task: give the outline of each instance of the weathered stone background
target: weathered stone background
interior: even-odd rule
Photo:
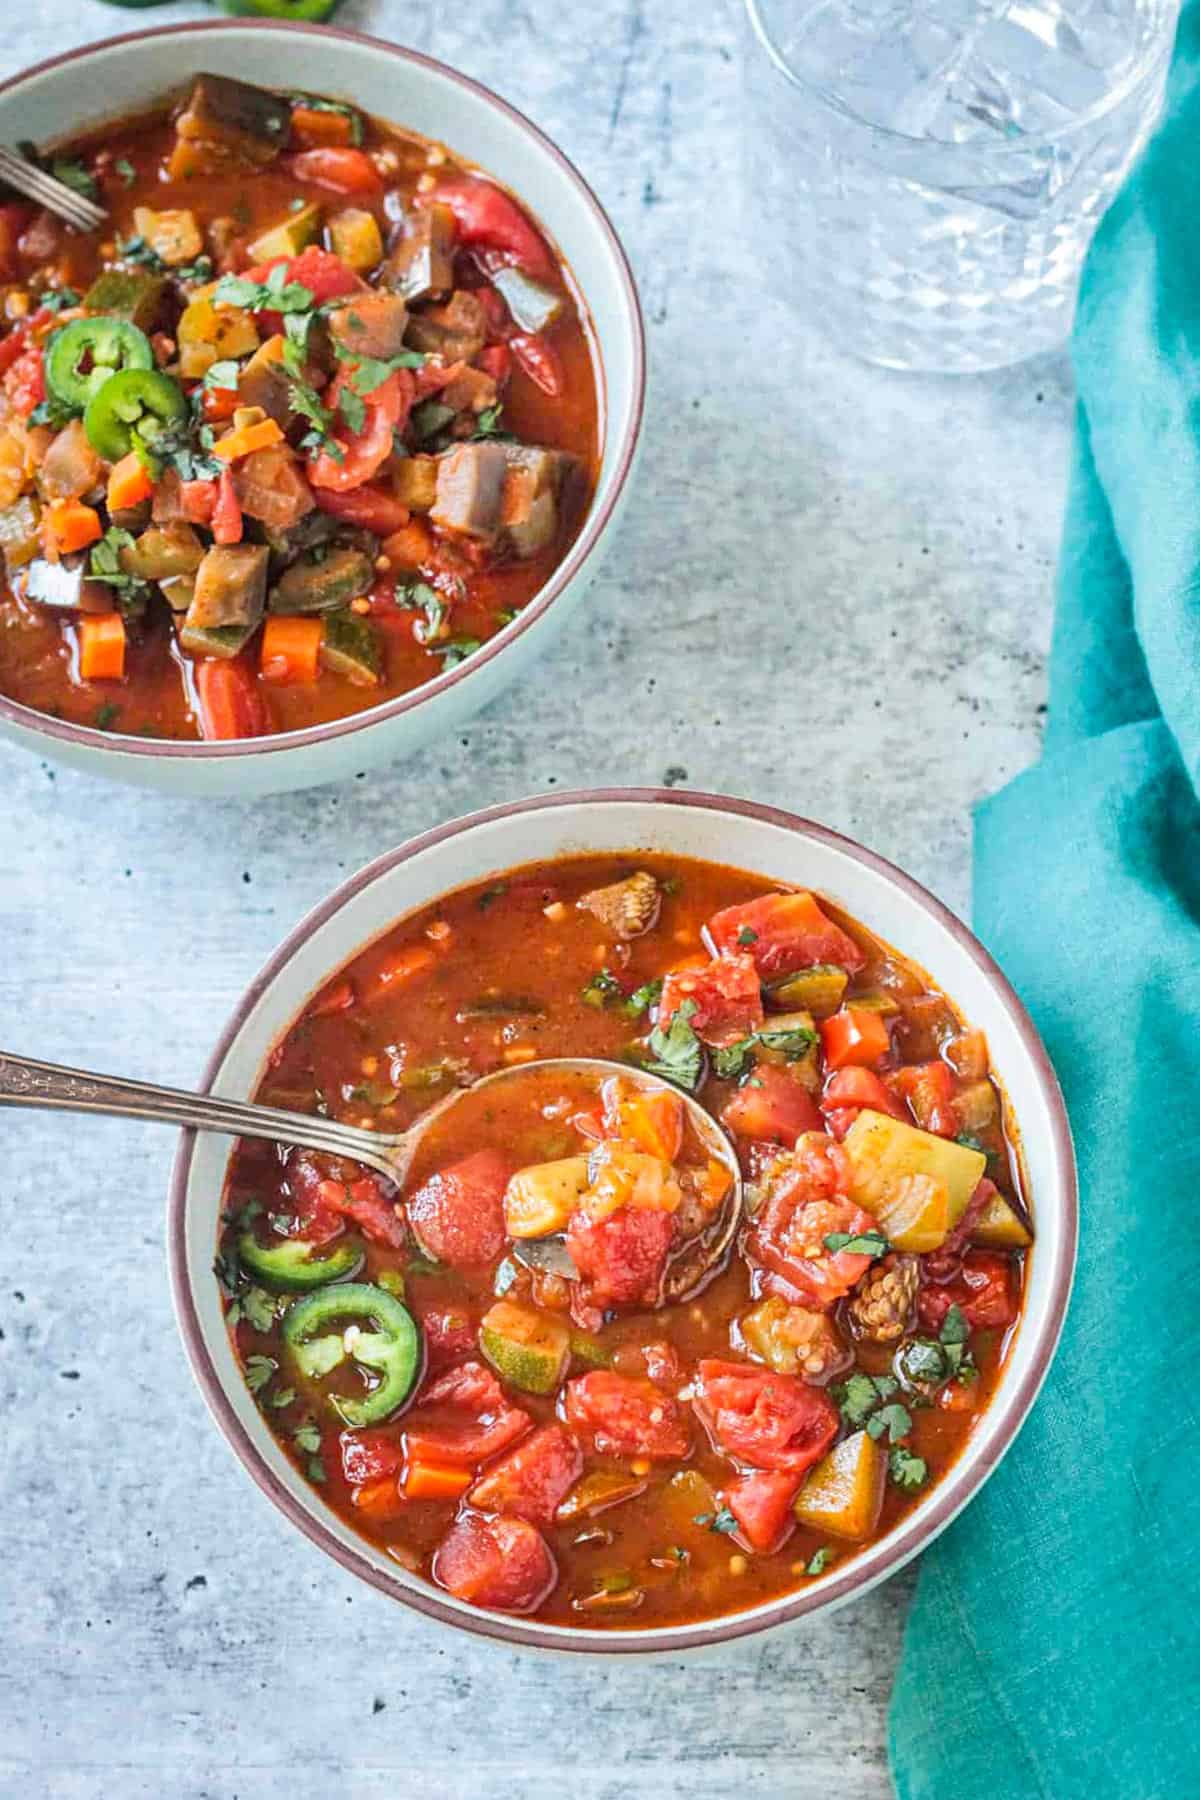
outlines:
[[[967,909],[970,804],[1035,757],[1070,400],[1064,362],[955,382],[897,378],[834,358],[812,324],[762,300],[738,225],[738,7],[688,0],[485,0],[465,12],[423,0],[348,0],[341,20],[432,52],[496,87],[550,131],[596,186],[631,250],[647,308],[654,384],[641,478],[617,552],[582,617],[546,664],[466,732],[415,762],[335,788],[253,805],[181,803],[104,785],[0,747],[0,1042],[26,1052],[185,1083],[195,1079],[238,992],[297,916],[354,866],[443,817],[552,786],[669,780],[793,806],[864,839]],[[585,1667],[532,1660],[438,1634],[340,1573],[272,1512],[233,1463],[192,1387],[170,1312],[161,1230],[172,1134],[123,1124],[3,1113],[0,1127],[0,1794],[14,1797],[269,1800],[296,1794],[436,1800],[658,1800],[662,1796],[876,1800],[887,1794],[883,1717],[909,1584],[903,1578],[850,1610],[719,1664]],[[47,0],[0,25],[3,73],[71,44],[133,27],[136,17],[87,0]],[[160,7],[156,23],[203,9]]]

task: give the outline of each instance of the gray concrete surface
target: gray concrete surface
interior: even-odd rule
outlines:
[[[951,383],[880,374],[833,357],[812,323],[760,298],[736,230],[739,23],[734,8],[689,0],[487,0],[462,14],[428,0],[349,0],[341,19],[433,52],[497,87],[553,134],[595,183],[632,252],[647,306],[654,386],[641,479],[617,553],[583,616],[546,665],[463,734],[410,765],[272,803],[185,804],[106,786],[0,746],[0,1042],[30,1053],[186,1083],[197,1076],[235,996],[297,916],[357,864],[432,823],[484,803],[589,781],[685,783],[778,802],[850,831],[909,868],[961,911],[968,905],[969,805],[1035,757],[1071,402],[1062,361]],[[170,1313],[161,1236],[172,1139],[149,1128],[6,1113],[0,1122],[0,1795],[59,1799],[421,1795],[424,1800],[656,1800],[662,1796],[877,1800],[888,1793],[883,1719],[909,1584],[904,1578],[835,1617],[714,1664],[579,1668],[443,1638],[338,1572],[270,1510],[234,1464],[192,1388]],[[137,20],[89,0],[47,0],[0,25],[0,73]],[[201,10],[169,5],[155,23]]]

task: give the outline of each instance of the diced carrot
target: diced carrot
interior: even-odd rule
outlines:
[[[107,487],[107,505],[110,513],[135,506],[152,497],[154,484],[145,466],[135,452],[131,452],[113,466],[110,472]]]
[[[260,658],[260,671],[264,680],[279,684],[308,683],[316,680],[319,672],[319,654],[323,632],[322,622],[319,618],[285,615],[272,615],[264,622]]]
[[[308,1016],[313,1017],[328,1016],[348,1009],[354,1004],[356,996],[354,985],[347,977],[327,987],[308,1008]]]
[[[427,560],[432,549],[432,540],[427,526],[421,521],[413,519],[410,523],[388,535],[382,545],[383,553],[395,564],[405,568],[415,568]]]
[[[426,947],[415,945],[405,947],[394,953],[376,970],[369,987],[362,997],[367,1003],[383,998],[390,992],[433,967],[437,960],[435,953]]]
[[[884,1017],[880,1013],[848,1006],[819,1023],[827,1069],[836,1070],[851,1065],[870,1067],[887,1055],[890,1048],[890,1038]]]
[[[382,179],[370,156],[361,149],[350,147],[328,147],[302,151],[289,159],[290,172],[299,180],[327,187],[340,193],[373,195],[382,191]]]
[[[402,1483],[403,1492],[408,1499],[453,1499],[461,1495],[474,1481],[474,1471],[423,1462],[413,1462],[407,1467]]]
[[[103,535],[103,529],[98,511],[77,500],[63,499],[52,503],[44,512],[42,518],[42,535],[47,554],[53,561],[64,555],[84,549]]]
[[[354,141],[354,123],[349,114],[294,105],[291,114],[291,143],[293,147],[305,150],[333,146],[351,145]]]
[[[82,616],[79,625],[79,666],[81,678],[85,680],[121,680],[125,673],[126,632],[120,612],[101,613]]]
[[[213,455],[224,462],[228,463],[270,446],[282,440],[284,434],[278,422],[272,418],[265,419],[232,431],[216,442],[213,447]]]
[[[399,1490],[395,1477],[390,1475],[364,1483],[354,1488],[351,1495],[352,1504],[363,1517],[381,1522],[395,1517],[404,1510],[405,1501]]]

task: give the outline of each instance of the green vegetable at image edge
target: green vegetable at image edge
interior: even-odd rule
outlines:
[[[188,417],[188,404],[181,388],[172,379],[153,368],[127,368],[111,375],[88,402],[83,421],[89,442],[109,462],[117,462],[134,447],[152,452],[154,440],[170,425],[180,423]]]
[[[76,320],[52,335],[46,357],[46,381],[51,397],[63,408],[75,414],[82,413],[115,373],[125,369],[152,370],[155,364],[151,343],[144,333],[128,321],[113,317],[95,317]]]
[[[341,0],[217,0],[218,9],[233,16],[257,16],[304,21],[321,21],[333,15]],[[108,0],[108,3],[128,9],[141,10],[168,3],[168,0]]]
[[[312,1379],[327,1374],[349,1358],[381,1379],[362,1399],[338,1394],[329,1395],[332,1406],[346,1423],[356,1428],[378,1423],[398,1409],[412,1391],[421,1364],[421,1345],[417,1327],[406,1306],[383,1288],[367,1283],[337,1283],[307,1297],[290,1308],[283,1321],[283,1338],[300,1373]],[[348,1341],[345,1327],[366,1318],[375,1329],[359,1329]]]

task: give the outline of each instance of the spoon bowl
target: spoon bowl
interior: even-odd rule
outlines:
[[[414,1156],[428,1131],[468,1096],[497,1085],[547,1074],[600,1081],[614,1077],[642,1090],[675,1092],[683,1105],[694,1132],[709,1155],[720,1162],[732,1180],[715,1219],[686,1243],[668,1265],[659,1302],[665,1304],[687,1298],[705,1284],[724,1261],[742,1221],[745,1200],[738,1157],[727,1135],[697,1099],[633,1065],[597,1058],[547,1058],[498,1070],[437,1100],[403,1133],[376,1132],[332,1119],[104,1075],[0,1052],[0,1105],[99,1113],[155,1121],[322,1151],[359,1162],[402,1191],[408,1180]],[[513,1252],[527,1267],[544,1269],[574,1281],[579,1276],[560,1236],[513,1241]]]

